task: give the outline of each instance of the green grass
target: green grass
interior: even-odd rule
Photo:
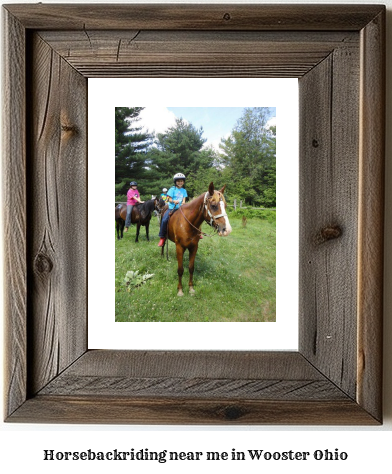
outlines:
[[[174,243],[169,242],[169,262],[166,258],[166,247],[164,257],[161,257],[161,250],[157,246],[159,240],[157,219],[153,216],[150,227],[150,243],[146,240],[144,226],[141,230],[138,243],[134,243],[136,230],[133,225],[121,241],[116,241],[116,322],[169,322],[173,321],[190,322],[236,322],[275,321],[276,301],[276,223],[258,219],[248,219],[246,227],[242,227],[242,219],[230,218],[233,231],[228,237],[204,237],[200,242],[195,262],[194,283],[196,294],[192,297],[188,292],[188,252],[185,253],[183,282],[184,297],[177,297],[177,263]],[[124,281],[126,272],[139,270],[139,274],[155,274],[139,287],[127,287]],[[203,231],[211,235],[212,229],[203,224]]]

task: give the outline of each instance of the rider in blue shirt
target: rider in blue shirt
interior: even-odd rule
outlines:
[[[168,209],[164,215],[162,219],[159,233],[160,239],[158,246],[160,247],[164,246],[166,238],[168,221],[170,212],[177,210],[182,205],[185,203],[186,197],[188,197],[187,192],[184,187],[185,183],[185,175],[181,173],[178,173],[173,176],[174,186],[170,188],[167,194],[168,198]]]
[[[162,199],[165,203],[168,202],[167,190],[168,192],[167,188],[163,188],[162,191],[161,196],[160,194],[160,199]]]

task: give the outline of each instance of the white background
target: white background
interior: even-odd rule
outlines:
[[[89,348],[113,349],[234,350],[296,350],[298,346],[298,235],[291,229],[298,229],[298,81],[294,79],[207,79],[89,79],[89,162],[89,195],[90,217],[97,213],[97,189],[99,189],[99,218],[89,218],[89,224],[94,232],[99,224],[100,239],[89,239],[89,322]],[[229,95],[231,107],[276,106],[277,121],[277,323],[242,323],[224,324],[224,330],[221,323],[114,323],[114,259],[115,245],[113,211],[114,159],[113,155],[114,133],[114,106],[151,106],[222,107]],[[177,283],[177,262],[172,258],[173,278],[171,284],[175,290]],[[137,91],[137,96],[132,95],[132,91]],[[220,187],[225,183],[215,183]]]
[[[349,454],[348,461],[289,462],[274,462],[264,463],[241,462],[240,469],[246,473],[274,472],[278,469],[287,468],[293,473],[303,474],[316,472],[323,473],[371,472],[390,473],[390,455],[392,420],[392,291],[392,248],[390,243],[392,239],[392,174],[391,161],[392,143],[391,124],[392,100],[391,95],[392,85],[391,78],[392,66],[390,54],[392,20],[391,16],[392,0],[385,0],[388,9],[387,40],[387,138],[385,238],[386,244],[385,267],[384,382],[384,426],[371,428],[361,427],[342,427],[260,426],[252,427],[132,426],[117,426],[0,424],[0,467],[4,472],[15,471],[50,473],[63,473],[107,472],[114,469],[116,473],[168,472],[172,473],[195,472],[212,472],[239,473],[238,462],[203,463],[189,462],[158,464],[141,462],[137,464],[120,462],[115,463],[53,462],[42,461],[44,448],[66,451],[93,449],[97,450],[125,450],[147,448],[151,450],[190,450],[206,451],[210,450],[231,452],[232,447],[239,451],[248,449],[312,451],[316,449],[328,449],[332,451],[336,448]],[[334,0],[328,3],[362,3],[358,1]],[[247,3],[271,3],[271,0],[261,1],[248,0]],[[366,0],[366,3],[381,3],[378,1]],[[12,4],[28,2],[13,0]],[[291,0],[286,0],[282,3],[297,3]],[[223,3],[242,3],[227,0]],[[304,1],[298,3],[316,3]]]

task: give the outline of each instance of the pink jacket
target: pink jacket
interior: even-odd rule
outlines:
[[[138,201],[133,197],[135,196],[140,199],[139,192],[137,189],[135,190],[131,188],[130,188],[127,193],[127,205],[134,205],[138,203]]]

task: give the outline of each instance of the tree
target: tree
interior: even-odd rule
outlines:
[[[271,155],[269,158],[270,160],[269,166],[266,167],[264,177],[264,183],[262,204],[266,207],[276,207],[276,126],[271,126],[269,129],[270,146],[269,151]]]
[[[190,173],[187,177],[187,181],[186,185],[187,189],[189,195],[194,196],[200,195],[202,193],[207,191],[210,183],[213,182],[217,188],[221,188],[224,183],[222,183],[222,175],[221,171],[214,166],[210,167],[201,167],[196,171]],[[211,148],[207,150],[213,157],[217,153]]]
[[[146,174],[145,163],[146,153],[151,143],[152,137],[148,132],[142,132],[142,127],[136,125],[140,119],[139,116],[144,107],[115,107],[115,190],[116,194],[125,193],[129,186],[129,181],[134,180],[140,182],[139,190],[142,192],[143,184],[143,179]]]
[[[214,162],[215,156],[212,149],[203,149],[203,146],[206,141],[203,137],[203,128],[197,129],[191,124],[186,122],[181,118],[176,120],[175,125],[167,129],[165,133],[158,134],[155,142],[155,146],[150,149],[147,158],[150,180],[158,186],[171,184],[174,174],[181,172],[185,174],[187,178],[186,187],[189,195],[192,196],[195,190],[192,184],[192,179],[188,180],[191,176],[196,177],[199,169],[207,169],[212,167]]]
[[[220,146],[222,150],[221,161],[223,168],[222,174],[226,180],[230,181],[235,195],[250,205],[275,205],[276,193],[275,187],[276,175],[276,129],[267,127],[269,108],[260,108],[246,108],[231,134],[227,139],[222,139]]]

